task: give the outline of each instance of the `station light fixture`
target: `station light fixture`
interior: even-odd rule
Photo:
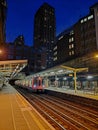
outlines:
[[[0,50],[0,54],[2,54],[2,50]]]
[[[64,76],[63,80],[67,80],[66,76],[65,78]]]
[[[56,78],[56,80],[59,80],[59,78]]]
[[[88,78],[86,79],[92,79],[94,77],[90,75],[86,77]]]
[[[74,76],[72,75],[74,74],[69,74],[70,77]]]
[[[98,58],[98,54],[94,56],[96,57],[94,58]]]
[[[57,71],[60,73],[64,71],[62,70]]]
[[[54,72],[50,72],[50,74],[54,74]]]

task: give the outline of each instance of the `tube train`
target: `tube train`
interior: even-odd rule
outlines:
[[[42,77],[33,77],[33,78],[21,80],[16,80],[15,83],[16,86],[28,89],[29,90],[31,90],[35,92],[44,92],[45,84],[44,86],[44,81]]]

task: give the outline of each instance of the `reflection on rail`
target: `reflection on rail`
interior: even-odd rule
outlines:
[[[36,94],[28,93],[27,91],[23,90],[21,90],[21,94],[38,110],[41,114],[42,115],[46,118],[47,121],[51,123],[56,130],[89,130],[97,130],[98,126],[98,111],[97,111],[94,109],[89,108],[89,105],[88,107],[84,105],[84,106],[78,103],[76,103],[72,100],[73,101],[64,100],[53,96],[42,94]],[[97,107],[98,109],[98,106],[96,106]]]

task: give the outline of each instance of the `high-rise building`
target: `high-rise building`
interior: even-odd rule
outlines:
[[[71,27],[65,30],[56,37],[56,44],[55,44],[53,52],[54,56],[54,65],[62,63],[68,60],[72,60],[70,59],[74,58],[75,52],[75,45],[74,30],[74,26]]]
[[[5,32],[5,27],[6,13],[7,5],[6,4],[6,0],[0,0],[0,47],[4,45],[6,37]]]
[[[89,14],[83,17],[76,23],[74,27],[76,44],[76,54],[79,55],[87,54],[89,53],[97,50],[98,52],[98,3],[94,4],[94,5],[90,7],[90,11]]]
[[[46,59],[45,57],[46,61],[45,61],[46,63],[46,68],[48,68],[52,66],[53,64],[53,48],[55,41],[56,29],[55,10],[53,7],[46,3],[44,3],[38,10],[35,15],[34,24],[34,47],[38,49],[38,48],[42,48],[42,47],[46,48]]]
[[[54,49],[54,65],[61,64],[59,63],[64,63],[69,66],[76,67],[88,67],[90,72],[98,72],[98,59],[94,58],[94,55],[98,53],[98,3],[97,3],[90,7],[90,11],[89,14],[83,17],[76,22],[73,26],[61,33],[56,37],[56,43]]]
[[[16,60],[17,58],[17,60],[22,59],[28,59],[29,61],[30,55],[31,47],[30,47],[26,45],[25,44],[25,40],[23,35],[18,35],[20,36],[16,37],[13,43],[9,43],[6,45],[7,51],[7,58],[10,59]]]
[[[25,44],[24,37],[23,35],[19,35],[14,41],[14,45],[20,45],[21,46]]]

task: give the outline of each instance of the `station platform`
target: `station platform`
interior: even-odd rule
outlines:
[[[83,97],[85,97],[93,99],[98,100],[98,93],[95,94],[94,92],[86,91],[81,90],[77,90],[77,92],[75,92],[75,90],[68,89],[56,87],[51,87],[51,86],[44,89],[48,90],[55,91],[63,93],[72,94],[70,95],[75,95]]]
[[[23,96],[19,94],[17,90],[14,89],[11,85],[7,84],[6,84],[0,92],[0,130],[54,130],[54,128],[39,114],[30,104]]]

